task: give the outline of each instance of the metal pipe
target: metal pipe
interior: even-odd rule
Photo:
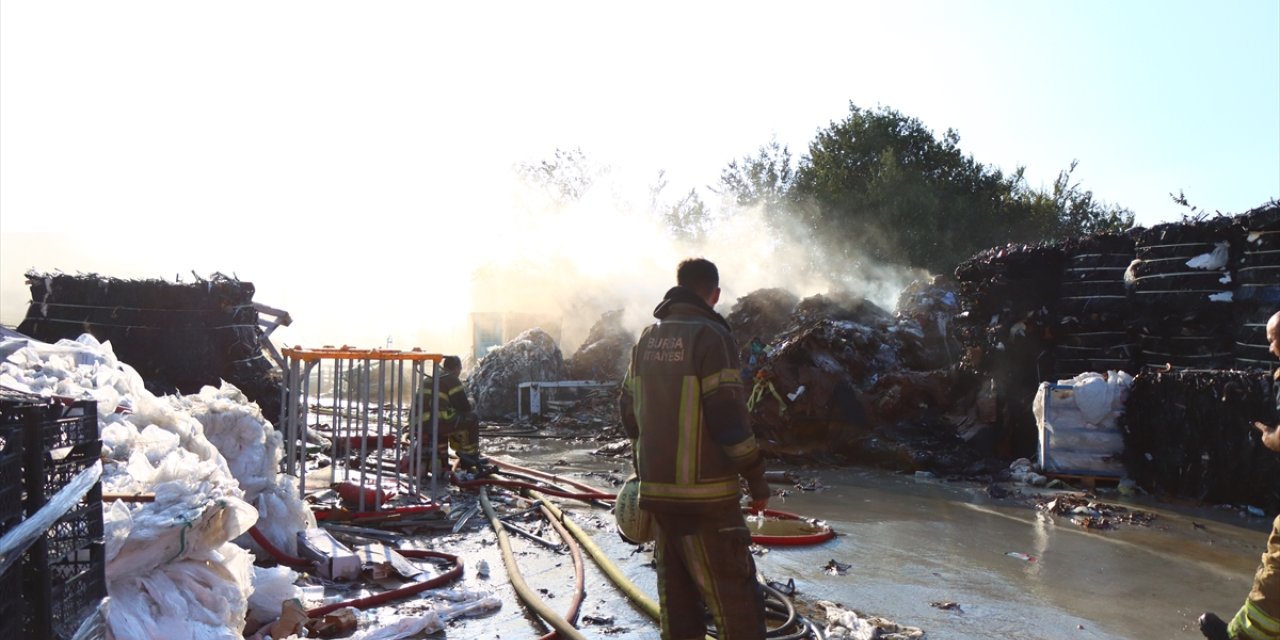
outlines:
[[[431,475],[430,496],[433,501],[438,500],[439,496],[438,492],[439,476],[441,472],[439,456],[437,455],[439,442],[439,404],[440,362],[433,360],[432,369],[432,386],[431,401],[432,405],[431,432],[431,449],[430,454],[432,471]]]
[[[376,430],[377,428],[377,440],[376,444],[378,464],[375,473],[375,498],[382,489],[382,462],[384,448],[382,440],[384,426],[386,422],[384,406],[387,377],[387,360],[381,359],[379,363],[379,377]]]
[[[365,384],[362,385],[361,393],[363,401],[362,406],[362,426],[359,437],[360,467],[358,481],[363,490],[365,484],[365,476],[364,465],[367,459],[368,449],[367,435],[369,430],[369,400],[370,396],[369,385],[372,381],[371,360],[366,357],[363,361]],[[358,508],[362,512],[367,510],[364,497],[364,491],[359,491]]]

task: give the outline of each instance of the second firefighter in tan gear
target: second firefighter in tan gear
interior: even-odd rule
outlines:
[[[479,420],[468,398],[464,387],[459,377],[461,362],[457,356],[445,356],[441,362],[437,401],[439,409],[439,428],[442,438],[438,444],[436,453],[443,468],[448,466],[448,450],[451,446],[457,455],[462,468],[476,468],[487,461],[480,455],[479,442]],[[431,375],[424,379],[422,398],[423,413],[421,435],[424,451],[430,446],[432,411],[432,394],[433,381]],[[424,455],[424,462],[429,463],[431,457]]]

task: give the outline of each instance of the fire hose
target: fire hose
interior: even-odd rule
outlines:
[[[539,598],[524,580],[511,550],[509,538],[498,517],[488,499],[487,490],[484,486],[479,486],[480,503],[496,533],[509,579],[518,596],[524,604],[559,633],[560,637],[575,640],[586,640],[585,636]]]
[[[437,558],[451,562],[455,565],[449,570],[433,578],[374,595],[331,604],[307,610],[307,617],[317,618],[345,607],[364,609],[379,606],[414,595],[423,591],[441,586],[459,578],[463,571],[463,561],[457,556],[441,552],[415,549],[397,549],[396,552],[408,558],[420,559]],[[310,561],[284,552],[272,543],[255,526],[248,529],[252,538],[279,563],[294,568],[311,568],[315,565]]]

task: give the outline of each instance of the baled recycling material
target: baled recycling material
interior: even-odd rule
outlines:
[[[196,393],[205,385],[217,386],[222,379],[234,384],[262,409],[271,421],[279,418],[282,378],[264,355],[258,313],[253,304],[254,284],[220,275],[189,284],[152,280],[129,280],[88,275],[45,274],[27,273],[32,301],[18,332],[48,343],[89,333],[102,343],[110,342],[116,354],[135,368],[153,394]]]
[[[1164,224],[1117,234],[1098,234],[1042,246],[1013,245],[985,250],[956,268],[962,310],[955,322],[954,335],[965,348],[964,361],[992,392],[1001,454],[1031,457],[1036,449],[1036,428],[1029,404],[1039,383],[1071,378],[1081,373],[1110,371],[1229,370],[1275,371],[1280,362],[1268,353],[1264,323],[1280,306],[1280,203],[1272,202],[1244,214]]]
[[[1198,371],[1149,372],[1136,376],[1121,424],[1124,432],[1126,470],[1142,486],[1153,487],[1165,493],[1208,502],[1252,505],[1273,513],[1280,509],[1280,489],[1274,481],[1280,471],[1280,456],[1262,446],[1254,421],[1276,425],[1273,378],[1265,372],[1216,370]]]
[[[1124,412],[1133,377],[1122,371],[1111,371],[1104,374],[1084,373],[1068,380],[1060,380],[1055,384],[1041,383],[1032,406],[1039,430],[1039,466],[1044,472],[1099,477],[1119,477],[1123,475],[1124,438],[1117,420]]]

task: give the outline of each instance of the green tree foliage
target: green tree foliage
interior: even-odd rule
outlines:
[[[789,152],[775,143],[763,146],[757,156],[734,161],[722,172],[720,186],[741,205],[765,204],[802,223],[826,250],[821,269],[840,274],[861,258],[927,268],[935,272],[946,272],[978,250],[1010,242],[1033,242],[1097,231],[1122,229],[1132,225],[1132,212],[1102,203],[1070,180],[1076,164],[1060,174],[1049,192],[1027,186],[1022,168],[1007,176],[997,168],[981,164],[960,149],[958,132],[949,129],[939,138],[920,121],[885,106],[870,111],[851,104],[849,116],[819,131],[791,176]]]
[[[707,232],[712,223],[710,210],[695,189],[691,189],[687,194],[673,202],[664,201],[663,193],[668,185],[665,170],[660,170],[654,184],[650,186],[650,209],[660,216],[663,224],[674,239],[691,243],[701,243],[706,237]]]
[[[780,145],[775,139],[760,147],[755,156],[745,156],[739,160],[732,161],[721,173],[718,189],[712,189],[718,194],[728,196],[739,207],[762,206],[767,220],[774,221],[787,210],[787,200],[794,178],[791,155],[788,147]]]
[[[1026,186],[1022,167],[1012,176],[1011,185],[1016,196],[1023,206],[1055,217],[1058,223],[1053,237],[1071,237],[1103,232],[1121,232],[1134,226],[1135,216],[1131,210],[1115,205],[1110,205],[1095,199],[1092,191],[1082,189],[1078,183],[1072,183],[1071,178],[1079,162],[1073,160],[1069,168],[1060,172],[1050,191],[1041,191]]]

